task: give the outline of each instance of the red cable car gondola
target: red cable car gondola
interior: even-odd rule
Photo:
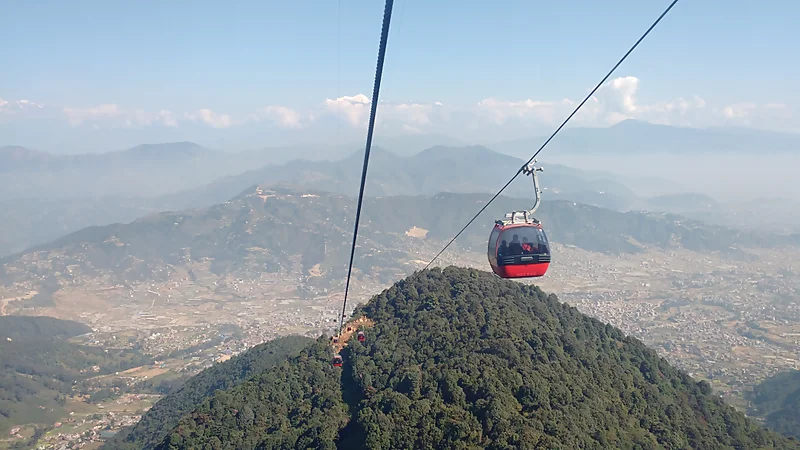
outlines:
[[[333,366],[337,367],[341,367],[343,363],[343,361],[341,355],[337,354],[335,354],[333,360]]]
[[[506,214],[506,220],[497,220],[489,238],[488,247],[488,259],[494,273],[501,278],[515,278],[538,277],[544,276],[548,269],[551,259],[549,242],[541,224],[533,215],[540,202],[541,193],[539,189],[536,172],[543,169],[533,167],[534,162],[522,168],[524,174],[532,176],[536,198],[534,206],[529,211],[515,211]]]
[[[365,336],[363,332],[364,331],[359,331],[357,337],[359,342],[364,342],[365,340]]]

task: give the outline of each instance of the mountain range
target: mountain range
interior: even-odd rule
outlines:
[[[216,178],[269,164],[282,164],[296,159],[320,161],[340,159],[364,146],[360,141],[333,146],[330,142],[289,146],[273,146],[262,149],[236,152],[212,150],[190,142],[140,145],[126,150],[72,155],[49,153],[16,146],[0,147],[0,171],[3,188],[0,198],[35,197],[44,192],[61,197],[81,197],[113,193],[118,194],[157,195],[200,186]],[[750,152],[800,152],[800,135],[732,128],[712,129],[684,128],[627,120],[608,128],[567,128],[548,146],[548,152],[565,153],[604,153],[643,154],[656,151],[677,153],[713,151]],[[468,144],[458,139],[437,135],[411,135],[413,136],[376,137],[375,145],[401,156],[412,156],[428,148],[439,146],[464,146]],[[543,136],[523,140],[493,143],[489,146],[500,153],[526,159],[546,140]],[[33,177],[26,187],[18,181],[21,176]],[[138,181],[134,175],[144,178]],[[87,179],[95,184],[86,184]]]
[[[204,186],[158,196],[133,195],[102,191],[87,197],[74,197],[67,194],[0,200],[0,256],[23,250],[31,246],[44,243],[87,226],[131,221],[149,213],[193,207],[205,207],[226,201],[257,184],[291,184],[300,188],[317,189],[354,195],[359,184],[361,152],[357,152],[342,160],[326,162],[296,160],[284,164],[270,165],[221,178]],[[440,192],[493,192],[525,162],[481,147],[455,148],[436,146],[411,157],[402,157],[378,148],[373,150],[366,194],[371,196],[433,194]],[[565,198],[618,209],[629,204],[634,193],[607,174],[595,174],[554,165],[546,169],[546,195],[551,199]],[[509,195],[532,196],[531,181],[519,179],[509,188]],[[160,174],[179,173],[179,163],[174,161],[160,168]],[[134,178],[136,171],[128,166],[106,162],[109,167],[127,167],[130,173],[119,180]],[[86,173],[81,182],[86,185],[103,182]],[[136,183],[123,186],[127,190],[136,191]],[[188,146],[182,154],[189,153],[194,146]],[[25,186],[32,185],[31,180],[25,180]]]
[[[43,198],[53,199],[101,197],[111,195],[136,196],[154,196],[202,185],[217,177],[240,172],[252,167],[253,162],[244,158],[240,161],[231,158],[224,152],[211,150],[189,142],[163,144],[141,145],[127,150],[96,154],[68,155],[56,155],[15,147],[0,147],[0,200]]]
[[[461,147],[437,147],[429,148],[410,157],[402,157],[380,148],[372,149],[366,191],[368,196],[413,195],[432,195],[442,192],[467,193],[494,193],[526,162],[481,146]],[[358,151],[341,160],[321,162],[298,160],[279,165],[270,165],[218,180],[201,189],[174,195],[169,198],[183,197],[193,194],[199,198],[220,201],[233,197],[253,184],[287,184],[349,195],[357,194],[360,181],[363,151]],[[559,165],[548,165],[541,177],[548,198],[574,200],[615,209],[628,206],[636,194],[608,173],[592,173]],[[533,188],[530,178],[521,177],[506,190],[507,195],[533,197]],[[187,204],[200,204],[198,200]]]
[[[0,256],[24,250],[88,226],[130,221],[153,212],[208,206],[226,201],[255,185],[292,185],[300,189],[314,189],[353,195],[357,192],[363,151],[353,152],[344,159],[332,161],[293,160],[282,164],[257,165],[241,162],[229,176],[208,161],[225,159],[229,154],[209,150],[189,143],[143,146],[119,153],[57,157],[16,148],[3,154],[23,167],[33,161],[39,167],[0,173],[0,179],[8,180],[0,192]],[[715,223],[763,226],[773,217],[787,224],[800,221],[789,205],[792,200],[754,201],[732,208],[701,194],[666,194],[654,197],[641,197],[642,186],[659,186],[662,191],[680,191],[663,179],[623,177],[608,172],[579,170],[556,164],[547,164],[540,178],[546,201],[565,199],[620,211],[643,209],[678,213]],[[401,156],[380,148],[373,149],[366,192],[367,196],[406,195],[433,195],[440,192],[475,193],[493,193],[517,171],[524,161],[480,146],[460,147],[438,147],[426,149],[412,156]],[[519,177],[504,193],[521,198],[532,197],[532,185],[528,177]],[[203,185],[208,178],[216,180]]]
[[[0,260],[0,281],[6,287],[21,286],[50,295],[62,288],[91,284],[120,285],[167,281],[175,272],[191,273],[196,264],[208,264],[212,274],[257,279],[261,273],[281,274],[285,277],[306,277],[305,286],[318,292],[343,283],[352,232],[355,199],[340,194],[272,187],[256,187],[228,201],[205,208],[153,214],[125,224],[90,227]],[[569,201],[549,201],[536,212],[554,244],[569,245],[609,255],[678,246],[701,252],[720,252],[743,255],[744,248],[800,245],[800,235],[777,235],[713,226],[667,214],[623,213]],[[367,276],[385,283],[402,277],[419,264],[420,254],[433,255],[490,197],[486,194],[447,194],[432,196],[398,196],[367,198],[364,203],[355,276]],[[528,206],[528,201],[501,196],[487,208],[484,217],[463,234],[452,251],[483,252],[494,220],[510,210]]]
[[[109,196],[146,197],[174,194],[182,190],[195,189],[221,178],[224,184],[232,184],[232,178],[241,180],[233,191],[223,193],[231,197],[250,184],[320,177],[319,183],[330,177],[335,185],[349,185],[352,177],[359,175],[363,150],[352,150],[339,159],[294,159],[280,164],[267,164],[267,156],[258,156],[257,152],[231,153],[210,150],[189,142],[168,144],[142,145],[125,151],[82,155],[53,155],[17,147],[0,147],[0,179],[4,181],[0,200],[27,199],[79,199]],[[431,194],[451,185],[456,192],[478,192],[489,188],[481,183],[482,178],[486,184],[509,177],[523,164],[523,160],[498,153],[481,146],[459,147],[433,146],[411,155],[400,155],[376,146],[373,151],[370,164],[378,171],[375,195],[390,195],[394,193]],[[604,179],[611,183],[615,175],[608,173],[590,173],[553,165],[564,176],[576,176],[593,180]],[[418,181],[425,182],[421,188],[413,192],[406,191]],[[479,183],[476,189],[466,182],[470,179]],[[296,155],[293,151],[280,153]]]
[[[254,185],[277,184],[354,195],[358,186],[363,152],[360,144],[292,146],[237,152],[214,151],[188,141],[166,144],[147,144],[116,152],[70,155],[59,155],[17,147],[0,147],[0,256],[24,250],[88,226],[131,221],[148,213],[209,206],[232,198]],[[620,211],[647,210],[676,213],[713,223],[796,232],[800,226],[800,204],[795,198],[760,198],[727,204],[659,177],[625,176],[598,170],[581,170],[547,162],[541,178],[545,201],[565,199]],[[525,160],[510,155],[529,156],[539,138],[527,142],[495,143],[494,150],[481,146],[430,146],[438,141],[457,145],[460,141],[437,135],[418,135],[376,138],[381,145],[373,149],[366,193],[370,196],[434,194],[441,192],[494,193],[517,171]],[[790,152],[798,138],[793,135],[734,129],[687,129],[627,121],[604,129],[568,128],[551,144],[575,142],[575,153],[591,148],[579,143],[584,138],[610,151],[645,153],[651,148],[637,142],[679,149],[690,148],[676,143],[687,141],[705,143],[712,149],[760,145],[759,149]],[[522,198],[532,196],[530,180],[519,177],[504,194]]]

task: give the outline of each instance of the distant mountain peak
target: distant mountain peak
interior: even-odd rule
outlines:
[[[607,128],[614,129],[629,129],[633,128],[646,129],[654,129],[687,128],[663,124],[658,124],[646,121],[635,119],[625,119]]]
[[[142,144],[116,153],[121,156],[137,159],[153,159],[162,160],[193,158],[208,156],[217,152],[192,142],[184,141],[182,142],[146,144]]]
[[[370,160],[376,159],[387,160],[392,160],[402,158],[394,152],[388,150],[382,146],[372,145],[370,152]],[[362,147],[355,151],[350,154],[344,161],[354,160],[363,161],[365,150],[366,149]]]
[[[513,157],[507,155],[496,151],[482,145],[456,146],[450,146],[438,145],[426,149],[413,156],[413,158],[426,159],[452,159],[455,161],[459,158],[498,159],[506,160]]]
[[[35,150],[19,146],[4,146],[0,148],[0,158],[12,161],[19,161],[35,159],[46,159],[52,156],[48,153],[43,151]]]
[[[19,146],[6,146],[0,148],[0,173],[7,172],[13,172],[14,170],[38,166],[47,163],[56,158],[52,155],[42,151],[34,150]]]
[[[640,120],[629,118],[621,121],[609,127],[609,128],[620,127],[628,126],[638,124],[649,124],[649,122],[645,122]]]
[[[197,151],[204,152],[208,152],[208,149],[190,141],[183,141],[179,142],[161,143],[145,144],[141,144],[124,151],[131,152],[149,152],[164,151],[176,153],[177,152],[193,152]]]

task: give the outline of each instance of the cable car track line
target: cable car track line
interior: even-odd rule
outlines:
[[[673,0],[670,4],[644,33],[622,57],[594,88],[539,148],[534,154],[514,175],[467,223],[434,257],[424,268],[423,271],[428,269],[431,265],[480,215],[518,176],[526,166],[528,166],[536,157],[572,118],[627,58],[650,33],[674,6],[679,0]]]
[[[375,119],[384,63],[393,4],[393,0],[386,0],[381,35],[371,106],[371,107],[363,166],[354,227],[353,237],[348,268],[340,325],[338,334],[341,335],[342,329],[344,325],[346,306],[353,265],[355,251],[366,180],[370,153],[374,131]]]

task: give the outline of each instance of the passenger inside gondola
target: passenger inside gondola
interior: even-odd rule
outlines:
[[[514,234],[511,243],[509,244],[509,248],[510,254],[515,256],[517,255],[521,255],[522,253],[522,248],[521,243],[520,243],[518,234]]]
[[[509,255],[509,248],[507,243],[506,240],[502,240],[501,244],[498,249],[498,256],[501,257]]]
[[[522,253],[525,254],[529,254],[533,253],[533,247],[530,242],[529,242],[527,237],[523,237],[522,243],[521,248],[522,246]]]

